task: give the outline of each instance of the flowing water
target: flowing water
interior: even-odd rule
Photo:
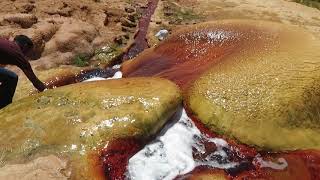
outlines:
[[[124,55],[123,57],[123,61],[134,58],[136,56],[148,47],[148,43],[146,38],[148,30],[152,15],[153,15],[157,6],[159,0],[149,0],[148,3],[147,7],[142,14],[141,18],[140,18],[138,26],[138,30],[134,38],[134,42]]]

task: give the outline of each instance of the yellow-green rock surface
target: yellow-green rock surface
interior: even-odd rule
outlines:
[[[181,102],[181,97],[180,92],[176,85],[167,80],[156,78],[129,78],[127,79],[90,82],[71,85],[51,90],[32,96],[22,99],[8,106],[0,111],[1,122],[0,125],[0,159],[2,163],[0,169],[0,179],[10,177],[19,178],[24,176],[24,173],[13,175],[17,169],[22,169],[27,166],[29,169],[38,170],[35,165],[44,160],[48,166],[47,169],[60,167],[59,173],[49,173],[51,178],[91,179],[95,178],[97,174],[94,170],[94,160],[99,158],[98,150],[104,147],[108,142],[117,138],[129,137],[146,138],[158,131],[173,114],[178,106]],[[26,164],[19,168],[18,164]],[[47,172],[57,172],[55,170],[49,171]],[[32,164],[36,167],[30,168]]]
[[[234,30],[246,26],[247,32],[240,31],[234,39],[250,39],[250,41],[242,41],[243,45],[234,51],[218,63],[214,65],[195,82],[188,93],[188,104],[197,117],[211,129],[219,133],[236,139],[243,143],[265,149],[274,150],[320,149],[320,40],[298,28],[274,23],[259,21],[224,21],[213,23],[206,23],[205,26],[212,29],[214,35],[219,36],[223,39],[224,32],[228,32],[228,27],[232,26]],[[191,34],[200,34],[202,28],[193,28]],[[197,41],[197,36],[190,41]],[[221,30],[216,30],[217,25]]]
[[[50,84],[53,80],[57,81],[63,77],[75,75],[80,73],[81,69],[77,67],[69,66],[59,66],[61,67],[54,68],[47,70],[40,70],[34,69],[34,72],[39,79],[47,85],[48,83]],[[19,77],[19,78],[15,94],[13,100],[13,101],[17,101],[21,99],[29,96],[33,94],[36,94],[37,90],[34,87],[30,81],[21,70],[16,67],[12,66],[8,67],[7,65],[7,68],[15,72]]]

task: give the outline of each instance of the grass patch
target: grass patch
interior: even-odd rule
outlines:
[[[98,64],[108,64],[112,62],[115,59],[122,54],[122,50],[119,45],[113,44],[112,45],[108,45],[96,50],[94,54],[94,60],[98,61]]]
[[[189,8],[186,8],[182,7],[175,3],[171,1],[166,1],[168,2],[165,2],[164,10],[165,16],[171,23],[176,24],[180,24],[184,22],[189,22],[189,21],[202,19],[202,17],[201,15],[194,12],[193,9]]]
[[[87,55],[83,54],[79,54],[75,56],[73,62],[74,65],[80,67],[84,67],[89,65],[89,63],[90,57]]]
[[[295,2],[305,5],[311,7],[316,8],[320,10],[320,0],[295,0]]]
[[[75,56],[72,62],[72,64],[78,67],[95,66],[103,65],[107,65],[112,62],[120,56],[123,52],[120,46],[116,44],[111,44],[113,45],[107,45],[95,50],[93,53],[89,54],[82,53]]]

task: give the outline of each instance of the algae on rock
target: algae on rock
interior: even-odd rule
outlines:
[[[320,44],[318,39],[298,28],[274,23],[254,21],[236,21],[231,23],[235,27],[247,27],[253,30],[246,33],[239,31],[239,38],[247,39],[240,48],[214,65],[195,82],[189,91],[188,104],[201,121],[213,130],[221,134],[237,139],[243,143],[267,150],[280,151],[302,149],[320,149],[320,143],[320,54]],[[213,22],[212,26],[213,30],[215,25]]]
[[[99,164],[98,160],[99,156],[98,151],[104,147],[110,141],[120,138],[132,137],[145,139],[156,133],[173,114],[181,102],[181,96],[178,88],[174,84],[167,80],[156,78],[129,78],[127,79],[81,83],[50,90],[40,94],[22,99],[8,106],[0,111],[1,122],[0,125],[0,151],[3,155],[1,159],[4,163],[0,171],[5,170],[12,164],[25,164],[37,158],[53,155],[68,161],[68,166],[71,173],[71,178],[76,179],[89,179],[98,178],[99,174],[95,170]]]

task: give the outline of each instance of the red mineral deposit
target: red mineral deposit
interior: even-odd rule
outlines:
[[[260,35],[267,38],[271,35],[261,29],[255,29],[254,27],[229,24],[218,24],[214,26],[209,26],[206,24],[205,24],[177,32],[170,37],[170,38],[153,48],[147,50],[131,61],[124,63],[122,69],[124,77],[149,76],[156,76],[169,79],[177,83],[180,87],[184,88],[188,87],[189,83],[193,81],[213,65],[232,56],[245,49],[254,46],[258,48],[264,44],[265,39],[259,39]]]

